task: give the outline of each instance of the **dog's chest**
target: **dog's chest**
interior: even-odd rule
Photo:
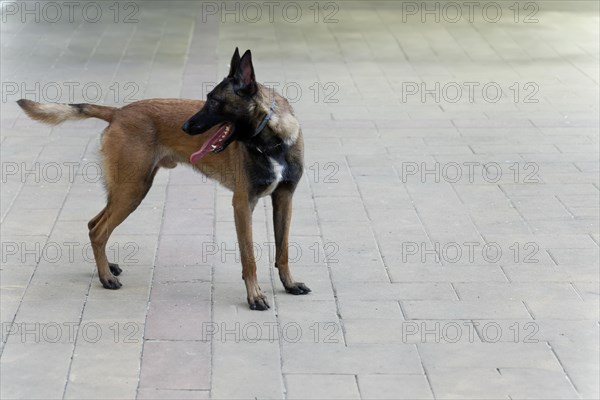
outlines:
[[[271,182],[262,193],[260,193],[261,196],[265,196],[269,195],[276,189],[279,184],[283,179],[283,175],[285,171],[285,164],[278,161],[271,157],[267,157],[271,165],[272,177],[273,177]]]
[[[260,196],[269,196],[285,178],[287,171],[287,164],[284,157],[274,157],[263,154],[260,154],[260,156],[252,160],[248,167],[247,171],[251,182],[256,194]]]

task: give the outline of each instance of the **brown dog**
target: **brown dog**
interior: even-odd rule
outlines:
[[[264,310],[270,307],[258,284],[252,242],[252,213],[259,197],[270,195],[272,199],[274,228],[276,247],[276,266],[286,291],[296,295],[309,293],[310,289],[292,278],[288,264],[288,235],[292,210],[292,197],[303,171],[303,142],[300,127],[291,107],[286,99],[256,82],[250,50],[240,57],[237,47],[231,62],[230,74],[207,96],[207,101],[171,99],[154,99],[138,101],[121,108],[117,108],[90,104],[42,104],[23,99],[17,102],[32,119],[51,124],[57,124],[67,120],[98,118],[110,122],[101,137],[103,172],[107,194],[107,206],[87,224],[100,281],[105,288],[118,289],[122,286],[117,277],[122,271],[117,264],[109,263],[105,251],[107,242],[113,230],[135,210],[150,189],[155,175],[160,167],[173,168],[179,163],[190,163],[198,170],[233,191],[233,207],[242,263],[242,274],[247,290],[247,299],[251,309]]]

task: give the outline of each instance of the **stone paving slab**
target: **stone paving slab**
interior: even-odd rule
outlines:
[[[500,398],[599,399],[599,305],[598,3],[589,1],[477,2],[471,15],[466,5],[458,2],[460,17],[446,3],[359,1],[274,3],[272,10],[262,3],[174,1],[88,2],[76,5],[72,19],[62,2],[62,15],[53,22],[52,3],[19,1],[2,4],[1,196],[0,341],[0,396],[4,399],[56,398],[175,399],[495,399]],[[286,294],[273,267],[271,203],[261,199],[254,213],[254,237],[258,250],[258,280],[272,307],[261,314],[248,309],[237,251],[230,192],[186,167],[160,171],[144,202],[115,232],[108,246],[109,258],[123,266],[120,291],[106,291],[98,281],[87,236],[87,221],[105,205],[99,166],[100,133],[106,124],[97,120],[75,121],[52,127],[28,119],[14,102],[23,97],[46,102],[122,104],[149,97],[202,98],[226,73],[233,48],[252,48],[257,80],[272,85],[289,98],[302,125],[305,142],[305,172],[295,195],[290,243],[293,275],[314,291],[300,298]]]

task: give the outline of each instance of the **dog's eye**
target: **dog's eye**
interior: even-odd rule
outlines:
[[[209,100],[209,106],[212,108],[217,108],[219,106],[219,102],[216,100],[212,98],[210,99]]]

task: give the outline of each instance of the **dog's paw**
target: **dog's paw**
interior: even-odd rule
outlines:
[[[270,307],[265,296],[261,294],[253,298],[248,298],[248,302],[251,310],[257,310],[261,311],[268,310]]]
[[[112,273],[114,276],[118,276],[122,273],[122,269],[120,268],[118,264],[114,263],[109,263],[109,268]]]
[[[118,279],[114,276],[110,276],[110,277],[104,279],[100,278],[100,280],[104,288],[114,290],[121,288],[122,285]]]
[[[304,283],[300,282],[295,282],[290,286],[286,286],[285,288],[286,292],[295,295],[303,295],[307,294],[311,292],[311,289],[307,287]]]

